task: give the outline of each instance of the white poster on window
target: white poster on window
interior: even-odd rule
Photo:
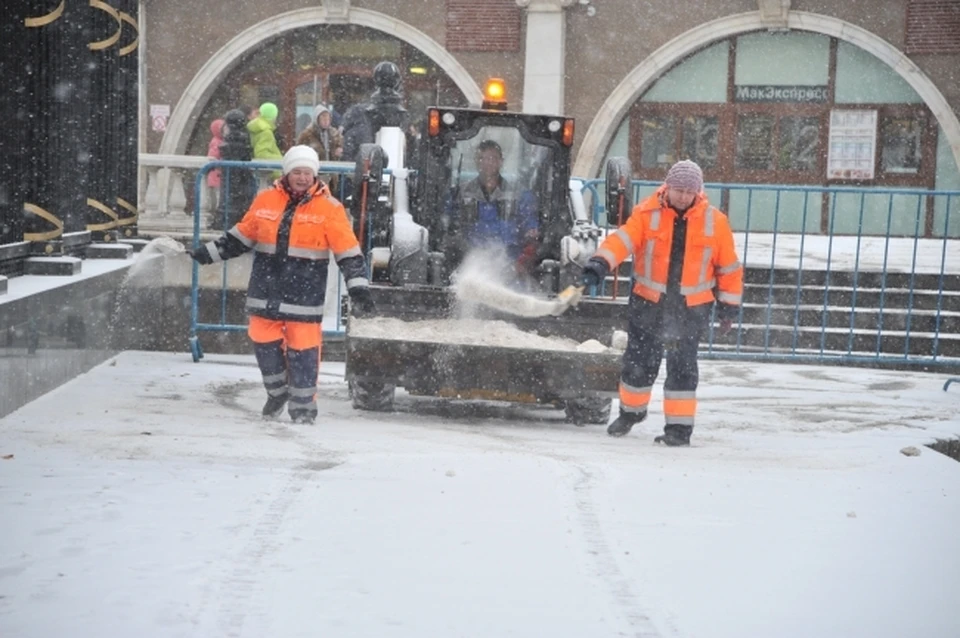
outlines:
[[[827,178],[831,180],[870,180],[874,179],[877,130],[877,110],[867,110],[833,109],[831,113],[829,135]]]

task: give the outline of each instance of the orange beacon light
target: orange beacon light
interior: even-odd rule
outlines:
[[[507,110],[507,105],[505,84],[502,78],[491,78],[486,81],[483,93],[484,97],[482,107],[483,109],[492,110]]]

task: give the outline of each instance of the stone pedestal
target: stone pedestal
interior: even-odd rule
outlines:
[[[24,265],[24,275],[42,275],[71,276],[80,273],[82,266],[82,260],[76,257],[64,256],[58,257],[30,257],[25,260]]]
[[[89,259],[127,259],[131,257],[134,251],[133,246],[128,243],[115,243],[111,244],[93,243],[86,248],[85,257]]]

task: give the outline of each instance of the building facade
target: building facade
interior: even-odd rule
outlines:
[[[228,109],[273,100],[280,108],[280,137],[289,140],[306,124],[314,105],[322,101],[340,112],[370,94],[372,65],[385,58],[397,62],[403,71],[408,108],[415,117],[431,104],[479,104],[482,83],[491,75],[506,79],[511,108],[568,115],[577,120],[574,174],[588,178],[601,175],[606,156],[629,156],[637,178],[660,179],[669,164],[684,157],[702,164],[707,182],[951,190],[960,189],[960,0],[720,0],[680,5],[668,0],[284,0],[268,3],[226,3],[156,0],[142,4],[142,153],[203,155],[210,122]],[[798,214],[803,207],[824,207],[824,200],[796,197],[785,230],[798,230],[823,218]],[[927,234],[934,234],[949,202],[929,214]],[[730,192],[723,202],[734,218],[742,203]],[[960,234],[960,209],[949,221]],[[895,219],[889,230],[900,232]]]

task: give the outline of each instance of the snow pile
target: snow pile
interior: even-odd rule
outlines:
[[[351,320],[351,335],[356,337],[466,345],[490,346],[557,351],[605,352],[607,348],[592,340],[585,342],[585,350],[574,340],[557,337],[546,337],[522,330],[509,322],[468,318],[460,318],[414,321],[409,322],[394,318],[381,317]],[[597,346],[604,349],[598,351]]]
[[[608,351],[609,349],[600,342],[594,339],[590,339],[578,345],[575,349],[579,352],[594,353],[603,353]]]

